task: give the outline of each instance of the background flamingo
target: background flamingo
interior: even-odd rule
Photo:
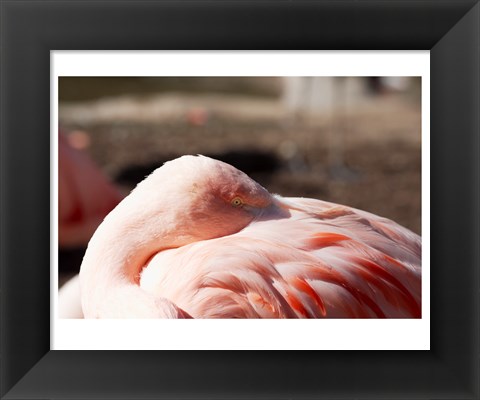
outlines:
[[[124,197],[121,193],[107,178],[93,162],[85,154],[69,145],[68,141],[63,134],[59,133],[59,212],[59,246],[63,248],[72,248],[86,245],[96,229],[103,219],[120,201]]]
[[[159,168],[146,179],[106,217],[90,241],[80,272],[82,307],[86,318],[324,318],[419,318],[421,314],[421,240],[419,236],[389,220],[356,209],[312,199],[288,198],[272,195],[242,172],[225,163],[201,156],[184,156]]]

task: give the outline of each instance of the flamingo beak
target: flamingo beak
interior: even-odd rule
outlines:
[[[274,196],[273,202],[269,206],[262,208],[257,209],[257,215],[255,219],[259,220],[280,219],[289,217],[290,215],[289,209],[293,208],[289,204],[284,202],[282,198],[278,196]]]

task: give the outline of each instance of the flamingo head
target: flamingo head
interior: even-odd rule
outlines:
[[[156,170],[136,187],[119,208],[135,214],[136,218],[130,220],[151,238],[158,237],[167,247],[177,247],[194,242],[228,235],[238,232],[260,218],[281,218],[287,212],[278,205],[276,199],[264,188],[241,171],[226,163],[200,155],[198,156],[184,156],[168,162]],[[147,225],[152,228],[146,230]]]

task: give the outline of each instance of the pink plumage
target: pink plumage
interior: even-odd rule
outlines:
[[[185,156],[167,163],[147,178],[107,216],[90,241],[80,272],[82,307],[86,318],[421,318],[421,240],[419,236],[391,221],[363,211],[318,200],[272,195],[242,172],[225,163],[201,156]]]

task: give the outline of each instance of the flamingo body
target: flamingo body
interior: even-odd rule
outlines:
[[[83,318],[83,313],[80,300],[80,290],[79,279],[78,275],[76,275],[69,280],[60,288],[58,296],[59,300],[58,309],[59,318],[79,319]]]
[[[91,240],[80,272],[83,310],[87,318],[137,317],[144,318],[421,318],[421,240],[419,236],[391,221],[359,210],[318,200],[273,196],[246,175],[227,164],[204,157],[185,156],[165,164],[144,181],[108,215]]]

